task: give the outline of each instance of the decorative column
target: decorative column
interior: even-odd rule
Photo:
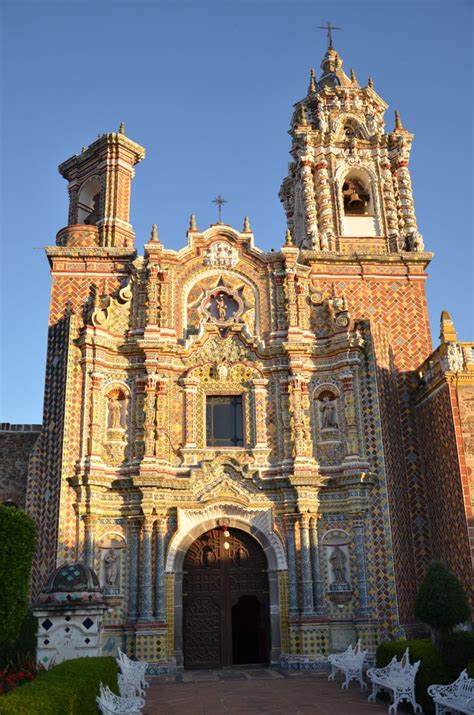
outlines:
[[[307,412],[309,405],[308,387],[306,381],[295,375],[291,375],[288,379],[289,385],[292,432],[293,448],[293,456],[295,460],[300,460],[305,462],[312,457],[312,443],[308,421]]]
[[[141,572],[141,603],[139,621],[147,622],[153,619],[152,602],[152,537],[154,520],[149,517],[145,517],[143,525],[143,536]]]
[[[136,377],[135,385],[134,414],[135,418],[134,423],[134,461],[137,465],[143,458],[144,454],[144,410],[145,412],[144,394],[146,381],[146,377],[142,376]]]
[[[333,217],[333,211],[330,180],[328,170],[328,164],[322,154],[321,158],[315,166],[315,188],[317,203],[320,238],[320,246],[322,251],[335,250],[331,244],[336,233]]]
[[[255,415],[255,444],[254,446],[256,449],[267,448],[267,441],[266,418],[267,417],[266,402],[268,379],[253,379],[251,383],[253,390],[253,396]]]
[[[354,391],[354,382],[352,373],[345,373],[341,378],[344,395],[344,410],[346,430],[346,455],[345,462],[360,462],[357,422]]]
[[[297,577],[296,564],[295,534],[294,530],[295,524],[295,519],[294,515],[287,515],[286,520],[287,549],[288,561],[288,597],[289,615],[296,615],[298,611]]]
[[[94,531],[95,523],[95,516],[88,514],[83,515],[84,527],[84,562],[86,565],[94,570],[94,557],[95,535]]]
[[[194,378],[182,378],[181,383],[184,387],[185,403],[185,413],[184,448],[195,449],[197,445],[196,404],[197,392],[199,385],[199,380]]]
[[[385,147],[381,150],[381,163],[380,167],[385,211],[385,217],[389,236],[399,235],[399,227],[395,193],[391,166],[388,160],[387,151]]]
[[[102,435],[100,414],[101,400],[101,395],[104,377],[101,373],[96,372],[92,372],[90,376],[90,408],[89,431],[89,450],[88,448],[89,457],[96,459],[101,459],[101,455]]]
[[[364,523],[361,519],[354,522],[354,529],[355,547],[357,563],[357,575],[359,598],[359,615],[364,616],[369,616],[369,610],[368,592],[365,547],[365,536]]]
[[[317,211],[315,197],[315,193],[313,177],[313,164],[311,159],[302,157],[300,162],[301,172],[301,178],[303,190],[303,199],[305,215],[306,234],[309,241],[309,247],[319,250],[319,237],[317,221]]]
[[[144,438],[145,450],[144,454],[145,460],[153,460],[155,457],[155,437],[156,415],[156,392],[157,376],[153,374],[147,376],[145,387],[145,409],[144,432]]]
[[[168,452],[169,444],[167,436],[167,428],[169,421],[167,418],[167,382],[163,379],[158,379],[156,383],[156,426],[157,430],[156,441],[156,456],[159,462],[168,462]]]
[[[313,591],[313,583],[311,569],[310,550],[309,529],[310,519],[308,514],[302,514],[300,517],[300,547],[301,565],[302,583],[303,605],[303,613],[308,614],[312,614],[314,610]]]
[[[311,555],[311,560],[313,584],[313,595],[314,609],[316,613],[320,614],[324,613],[323,587],[321,575],[317,526],[317,518],[313,517],[310,521],[310,533]]]
[[[289,379],[285,377],[280,379],[280,394],[281,398],[280,402],[281,408],[281,417],[282,427],[281,432],[283,437],[282,441],[283,459],[283,463],[291,463],[292,441],[291,419],[290,408],[290,398]]]
[[[165,548],[166,522],[166,517],[161,517],[156,522],[156,596],[156,617],[158,621],[165,621],[166,615],[166,599],[164,574],[165,566]]]
[[[130,546],[129,567],[129,591],[128,618],[132,621],[136,619],[138,614],[138,567],[139,547],[141,524],[137,518],[134,518],[129,521],[129,542]]]

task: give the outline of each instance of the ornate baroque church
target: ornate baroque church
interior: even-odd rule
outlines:
[[[266,253],[257,247],[248,218],[240,230],[220,222],[201,232],[192,215],[184,248],[175,252],[160,243],[155,225],[142,255],[137,255],[129,216],[134,168],[146,151],[120,131],[103,135],[58,167],[70,191],[68,225],[57,233],[56,245],[47,249],[52,281],[43,429],[30,458],[25,506],[38,522],[39,540],[33,578],[35,598],[56,566],[81,560],[97,573],[109,608],[105,616],[104,654],[120,646],[161,673],[181,667],[219,667],[241,663],[269,663],[292,667],[320,667],[326,654],[358,638],[372,650],[379,641],[409,634],[414,625],[413,600],[429,559],[442,558],[470,590],[472,584],[471,532],[473,441],[465,431],[474,424],[474,369],[471,344],[458,342],[449,314],[441,315],[441,344],[433,353],[425,294],[426,267],[431,262],[416,223],[409,166],[412,137],[396,113],[394,130],[385,130],[386,104],[370,82],[361,87],[353,71],[347,77],[340,56],[330,43],[319,78],[312,71],[307,95],[295,104],[291,122],[291,164],[279,192],[289,226],[282,248]]]

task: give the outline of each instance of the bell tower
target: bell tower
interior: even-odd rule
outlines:
[[[423,243],[416,221],[408,163],[413,136],[402,125],[399,113],[395,112],[395,126],[391,132],[386,132],[384,115],[388,106],[374,89],[374,82],[370,77],[366,86],[360,85],[352,69],[348,78],[342,67],[342,60],[331,41],[321,64],[322,73],[318,81],[312,69],[307,96],[295,104],[289,133],[292,138],[291,161],[288,174],[281,185],[280,196],[286,213],[288,227],[297,246],[315,251],[387,253],[413,251],[423,251]]]
[[[134,166],[145,157],[145,149],[125,136],[125,125],[121,123],[118,133],[112,132],[100,135],[89,147],[84,146],[81,153],[70,158],[59,166],[59,172],[68,181],[69,201],[68,225],[58,232],[56,242],[58,246],[79,247],[99,247],[134,248],[134,234],[130,221],[130,205],[131,183],[134,173]]]

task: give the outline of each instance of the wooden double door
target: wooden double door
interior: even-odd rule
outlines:
[[[192,544],[185,557],[183,569],[183,629],[184,665],[188,668],[219,668],[236,664],[267,663],[270,645],[269,628],[269,595],[267,565],[265,554],[255,539],[245,532],[235,529],[219,527],[203,534]]]

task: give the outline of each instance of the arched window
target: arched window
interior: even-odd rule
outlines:
[[[95,225],[100,218],[100,181],[96,176],[86,181],[82,186],[79,192],[77,214],[77,223],[91,225]]]

